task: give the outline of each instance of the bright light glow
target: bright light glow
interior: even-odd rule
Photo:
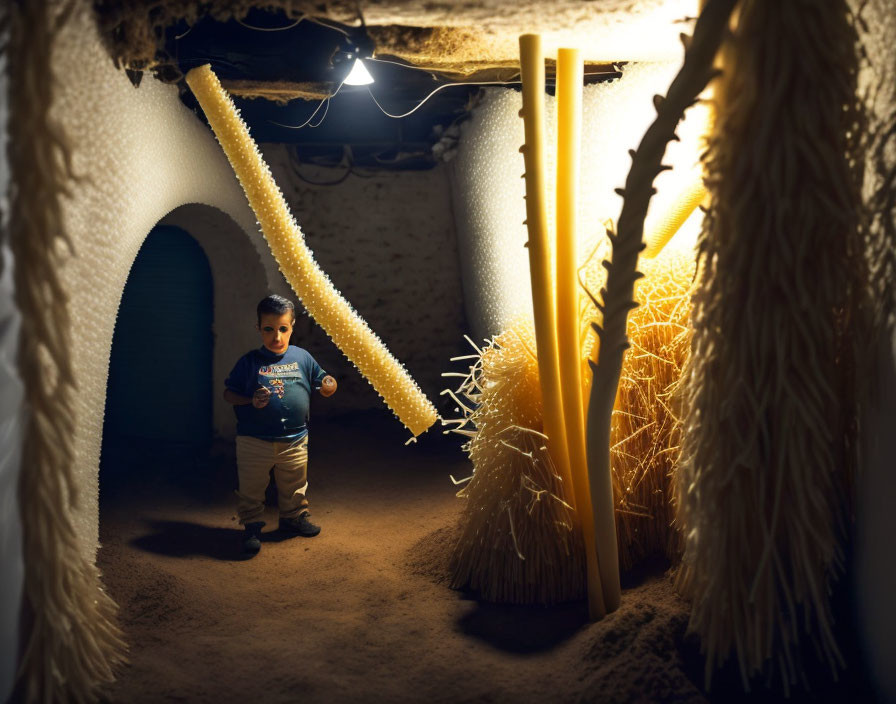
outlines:
[[[697,207],[666,246],[663,251],[668,250],[677,253],[685,253],[694,256],[698,237],[702,228],[704,213]]]
[[[344,85],[359,86],[372,84],[374,80],[361,59],[356,59],[352,68],[348,75],[344,81]]]
[[[532,315],[524,205],[523,157],[518,150],[524,140],[520,94],[506,89],[487,89],[483,102],[474,110],[474,119],[465,125],[453,178],[465,208],[458,214],[458,235],[465,263],[465,288],[469,290],[467,312],[476,337],[488,337],[506,330],[516,315]],[[580,190],[577,205],[579,226],[577,248],[580,264],[606,239],[603,223],[618,216],[623,202],[613,189],[623,186],[632,161],[627,150],[636,148],[656,114],[652,100],[654,94],[665,94],[681,63],[628,64],[619,80],[584,87]],[[697,169],[708,118],[706,106],[700,103],[689,110],[677,131],[681,141],[669,143],[663,162],[675,168],[661,173],[654,184],[658,191],[650,203],[647,227],[670,210]],[[554,96],[545,96],[546,139],[545,168],[549,230],[554,228],[554,185],[556,128]],[[700,210],[687,226],[696,233],[702,214]]]

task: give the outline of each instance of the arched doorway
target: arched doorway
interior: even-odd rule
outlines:
[[[112,343],[106,398],[103,443],[103,465],[106,470],[110,462],[117,465],[122,453],[137,452],[156,457],[173,453],[183,457],[194,457],[209,446],[212,430],[213,282],[208,260],[200,245],[185,230],[170,226],[158,226],[149,233],[132,266],[121,300]]]

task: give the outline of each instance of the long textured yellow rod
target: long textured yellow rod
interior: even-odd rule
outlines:
[[[671,206],[662,213],[658,221],[645,223],[647,231],[644,240],[647,247],[641,256],[648,259],[656,257],[678,231],[705,198],[707,193],[702,176],[702,169],[695,169],[694,174],[685,187],[674,200]]]
[[[208,64],[193,69],[186,75],[186,81],[202,107],[245,192],[278,265],[309,313],[381,396],[386,403],[415,436],[425,431],[437,420],[437,412],[401,364],[391,355],[382,342],[339,293],[324,272],[318,267],[269,170],[229,97]]]
[[[566,501],[574,500],[574,486],[571,475],[562,406],[557,343],[553,277],[551,270],[551,252],[545,203],[544,128],[544,60],[540,35],[527,34],[520,36],[522,87],[522,109],[520,113],[524,120],[525,143],[521,148],[525,163],[526,204],[530,269],[539,374],[543,403],[543,427],[548,439],[548,449],[566,489]],[[593,580],[599,578],[595,571],[594,577],[589,573],[589,611],[594,619],[605,613],[599,581],[592,587]]]
[[[583,67],[580,51],[573,49],[560,49],[558,54],[556,91],[558,140],[556,178],[556,220],[557,224],[556,277],[556,321],[561,397],[574,496],[585,549],[589,612],[593,620],[602,617],[606,613],[596,544],[587,469],[581,375],[581,345],[579,331],[579,292],[577,270],[577,236],[576,195],[579,183],[581,138]]]

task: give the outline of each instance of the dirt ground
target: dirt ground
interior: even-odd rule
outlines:
[[[403,446],[408,434],[397,421],[376,414],[316,422],[310,437],[309,494],[314,521],[323,527],[318,538],[282,538],[276,532],[276,508],[268,506],[261,554],[245,561],[232,493],[236,481],[233,451],[229,443],[215,443],[207,459],[187,460],[183,454],[142,450],[128,462],[112,447],[106,448],[101,476],[101,548],[98,560],[109,592],[121,607],[121,622],[130,646],[130,662],[107,692],[108,701],[135,704],[142,702],[688,702],[771,701],[781,698],[773,689],[742,696],[735,672],[723,671],[715,680],[711,698],[702,688],[703,664],[695,637],[686,634],[688,607],[673,591],[665,566],[657,562],[626,578],[621,608],[598,623],[588,623],[583,602],[548,608],[492,605],[448,588],[446,563],[461,505],[449,476],[466,477],[472,470],[456,439],[432,431],[417,444]],[[855,662],[836,685],[810,672],[814,695],[792,697],[790,701],[870,701]]]

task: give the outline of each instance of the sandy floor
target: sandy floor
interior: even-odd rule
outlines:
[[[209,461],[196,463],[144,453],[142,459],[114,472],[115,452],[107,452],[101,482],[102,500],[100,565],[109,591],[121,606],[121,622],[131,647],[130,662],[107,694],[112,702],[543,702],[566,701],[637,702],[709,702],[701,686],[702,664],[694,637],[686,635],[687,607],[673,591],[661,564],[628,578],[621,609],[598,623],[587,624],[583,603],[546,609],[487,605],[447,587],[445,563],[461,503],[448,476],[467,477],[471,468],[453,438],[425,437],[418,445],[402,446],[407,434],[397,421],[375,416],[318,423],[311,435],[309,476],[313,518],[324,529],[316,539],[279,539],[275,508],[269,507],[261,554],[249,561],[241,558],[241,536],[230,492],[236,478],[231,446],[215,445]],[[868,700],[855,675],[834,686],[812,677],[829,701]],[[735,697],[736,681],[724,672],[715,685],[711,701],[777,699],[767,691],[749,698]]]

